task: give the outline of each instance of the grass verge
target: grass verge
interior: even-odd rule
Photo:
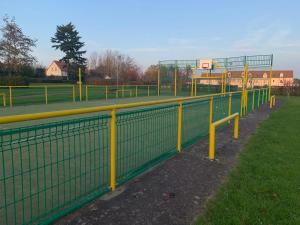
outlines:
[[[218,224],[240,224],[247,225],[264,224],[268,225],[291,224],[300,224],[300,97],[284,98],[284,104],[279,111],[272,113],[269,118],[265,121],[251,138],[249,142],[241,153],[237,165],[230,174],[228,179],[218,192],[215,197],[208,202],[207,206],[202,215],[197,218],[195,224],[199,225],[203,224],[207,225]]]

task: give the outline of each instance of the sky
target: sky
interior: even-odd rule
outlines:
[[[300,79],[300,0],[273,1],[251,0],[246,1],[218,0],[213,1],[191,0],[122,0],[111,0],[107,1],[95,0],[0,0],[0,17],[7,15],[14,18],[25,34],[38,40],[36,48],[33,53],[41,64],[48,65],[52,60],[62,58],[62,53],[52,48],[50,40],[56,30],[56,26],[72,22],[76,27],[85,44],[86,55],[87,59],[92,52],[102,53],[109,49],[115,50],[133,57],[138,65],[145,69],[152,64],[156,64],[159,60],[174,59],[187,59],[228,57],[244,55],[269,54],[274,54],[274,69],[289,69],[294,70],[294,76]],[[0,26],[4,25],[1,20]]]

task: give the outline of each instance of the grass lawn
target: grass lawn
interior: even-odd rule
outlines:
[[[218,192],[214,198],[209,201],[207,206],[202,215],[197,219],[195,224],[203,224],[207,225],[212,224],[243,224],[247,225],[264,224],[268,225],[291,224],[300,224],[300,118],[300,97],[284,98],[284,104],[280,110],[271,114],[269,118],[265,121],[251,138],[244,150],[240,155],[237,165],[229,175],[228,179]]]

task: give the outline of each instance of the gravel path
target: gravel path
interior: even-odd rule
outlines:
[[[266,119],[270,111],[265,105],[264,107],[254,113],[250,113],[247,117],[240,119],[240,125],[239,140],[233,141],[232,137],[233,131],[232,124],[216,131],[216,161],[211,161],[207,158],[208,152],[208,137],[187,148],[180,154],[168,160],[146,173],[123,186],[117,190],[118,195],[114,196],[106,196],[103,198],[94,200],[80,209],[56,222],[56,224],[74,224],[121,225],[182,225],[191,224],[196,216],[202,211],[208,198],[215,193],[216,189],[221,185],[229,171],[234,166],[238,153],[262,121]],[[272,110],[277,110],[278,106]]]

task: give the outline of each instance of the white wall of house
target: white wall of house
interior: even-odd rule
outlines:
[[[66,71],[62,71],[58,65],[54,62],[52,62],[52,64],[47,68],[46,72],[46,76],[67,76],[67,72]]]

